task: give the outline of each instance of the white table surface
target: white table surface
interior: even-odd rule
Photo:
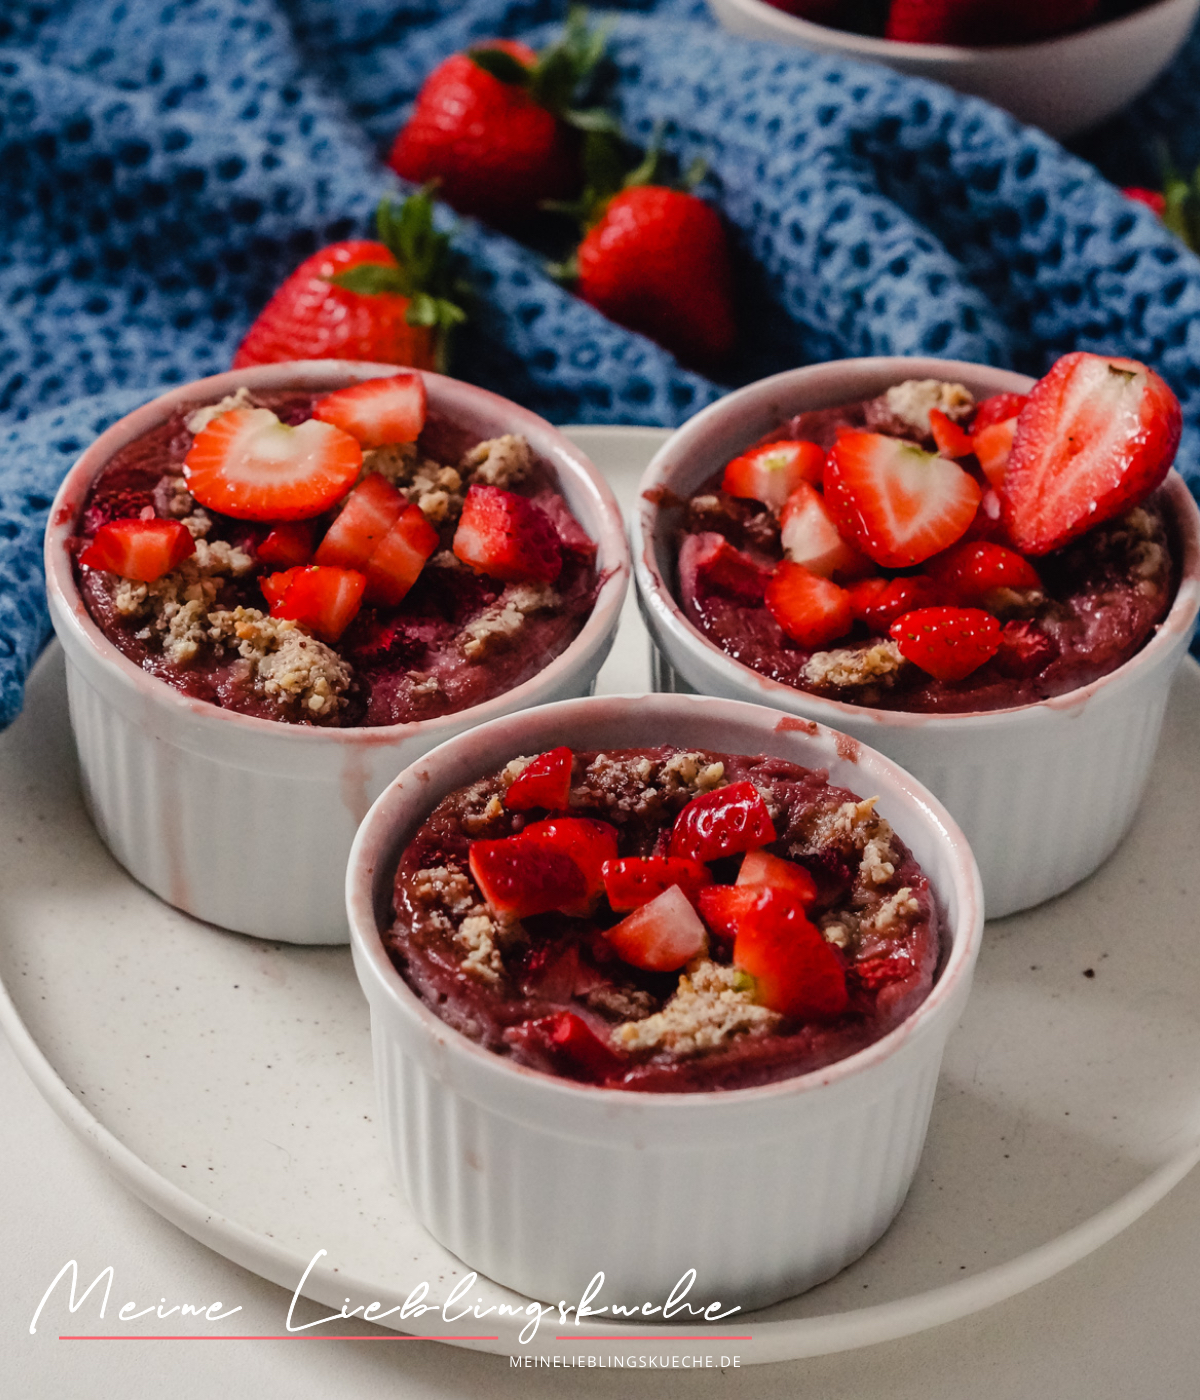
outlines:
[[[817,1397],[821,1400],[1109,1400],[1194,1400],[1200,1393],[1200,1173],[1194,1172],[1152,1211],[1114,1241],[1045,1284],[967,1319],[900,1341],[802,1362],[697,1372],[515,1370],[507,1357],[475,1353],[433,1342],[396,1341],[393,1333],[350,1322],[335,1329],[376,1341],[154,1341],[150,1335],[207,1330],[147,1316],[126,1328],[140,1339],[86,1342],[59,1341],[59,1335],[118,1331],[98,1319],[95,1294],[72,1317],[60,1289],[46,1306],[34,1336],[29,1327],[43,1295],[67,1260],[78,1260],[82,1289],[109,1264],[115,1273],[107,1324],[123,1303],[223,1305],[242,1309],[220,1328],[245,1336],[282,1333],[291,1295],[197,1244],[132,1197],[70,1133],[35,1090],[4,1040],[0,1040],[0,1245],[6,1267],[0,1295],[0,1396],[14,1400],[133,1400],[161,1396],[184,1400],[383,1396],[446,1397],[625,1396],[635,1391],[665,1397]],[[328,1310],[301,1300],[293,1322],[313,1322]]]

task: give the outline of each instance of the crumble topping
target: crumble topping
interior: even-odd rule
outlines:
[[[905,886],[898,890],[883,903],[876,912],[871,922],[872,929],[876,932],[885,932],[902,919],[904,915],[919,913],[919,905],[910,887]]]
[[[533,463],[532,452],[526,439],[522,435],[507,434],[482,442],[465,454],[460,465],[460,471],[474,483],[490,485],[506,489],[524,480],[530,473]]]
[[[895,874],[897,856],[893,843],[893,830],[887,820],[877,815],[874,810],[878,797],[873,797],[864,801],[817,808],[804,822],[804,836],[810,851],[815,852],[829,847],[847,856],[858,855],[858,875],[867,886],[885,885]]]
[[[707,763],[705,754],[698,752],[679,753],[662,765],[657,784],[667,793],[683,789],[692,794],[703,793],[725,785],[723,762]]]
[[[183,475],[163,477],[155,488],[153,496],[155,512],[161,517],[181,520],[190,515],[194,509],[195,503]]]
[[[231,611],[216,611],[209,614],[207,636],[220,650],[234,650],[253,665],[255,681],[263,693],[284,702],[295,702],[315,716],[326,716],[340,707],[342,693],[350,686],[351,674],[349,666],[332,648],[300,629],[294,621],[269,616],[256,609],[238,607]]]
[[[752,1000],[753,980],[740,970],[701,958],[690,964],[686,973],[680,976],[678,986],[661,1011],[640,1020],[624,1022],[613,1033],[618,1044],[628,1051],[666,1050],[683,1057],[718,1049],[736,1035],[765,1032],[780,1021],[780,1016]]]
[[[138,639],[147,641],[156,636],[161,640],[165,656],[176,664],[185,665],[194,660],[206,636],[205,621],[227,577],[241,577],[254,566],[249,555],[223,541],[210,542],[198,537],[195,554],[182,562],[179,568],[151,583],[139,582],[111,574],[113,604],[118,615],[132,619],[146,618],[149,624],[136,633]]]
[[[364,450],[360,480],[367,475],[375,474],[383,476],[390,484],[400,487],[411,481],[417,458],[417,444],[409,442]]]
[[[881,682],[890,684],[901,669],[908,664],[894,641],[888,639],[864,648],[845,648],[813,653],[804,667],[803,676],[811,684],[842,688],[851,688],[870,685]]]
[[[907,380],[889,389],[885,396],[888,410],[923,435],[931,433],[930,410],[937,408],[954,421],[965,417],[974,406],[975,400],[970,391],[960,384],[931,379],[923,380]]]
[[[226,396],[217,403],[200,407],[191,413],[185,420],[186,429],[194,435],[198,434],[213,421],[227,412],[237,409],[252,408],[254,404],[250,392],[246,386],[239,386],[234,394]]]
[[[479,899],[477,890],[467,874],[456,867],[440,866],[420,870],[415,875],[412,888],[414,898],[424,906],[438,927],[453,931],[454,941],[467,952],[461,966],[464,972],[486,982],[496,983],[504,976],[505,970],[501,954],[501,943],[513,940],[523,932],[518,924],[502,925]]]
[[[509,584],[495,603],[465,627],[457,639],[458,650],[470,661],[481,661],[494,651],[509,646],[523,627],[526,617],[539,611],[557,606],[560,600],[549,584]]]

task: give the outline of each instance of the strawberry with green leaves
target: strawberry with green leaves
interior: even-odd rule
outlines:
[[[417,183],[437,180],[442,197],[456,209],[507,230],[520,229],[533,219],[544,201],[568,199],[578,193],[581,180],[579,133],[608,118],[575,105],[604,54],[604,34],[589,31],[581,9],[572,9],[560,39],[538,54],[522,42],[497,39],[450,57],[431,72],[418,94],[413,113],[396,138],[387,161],[400,176]]]
[[[397,207],[385,198],[375,214],[379,241],[355,239],[329,245],[306,259],[282,284],[253,323],[234,356],[233,368],[283,361],[336,358],[412,366],[419,369],[444,369],[450,330],[465,319],[448,236],[434,229],[431,194],[424,190]]]

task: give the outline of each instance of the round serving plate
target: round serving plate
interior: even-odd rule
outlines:
[[[439,1303],[471,1272],[422,1230],[387,1171],[376,1133],[367,1011],[346,949],[264,943],[198,923],[164,905],[128,877],[102,847],[81,805],[59,652],[51,649],[34,671],[25,712],[0,741],[0,1020],[32,1078],[62,1118],[140,1198],[205,1245],[274,1282],[331,1306],[400,1303],[423,1282]],[[1200,668],[1189,660],[1177,681],[1148,797],[1129,838],[1098,875],[1052,903],[988,926],[970,1005],[948,1048],[926,1148],[903,1212],[880,1242],[840,1276],[801,1297],[688,1334],[678,1318],[643,1329],[593,1316],[582,1329],[546,1318],[531,1346],[517,1338],[525,1320],[459,1318],[450,1329],[440,1310],[395,1324],[418,1335],[487,1334],[462,1344],[489,1351],[571,1355],[620,1337],[619,1354],[694,1352],[699,1336],[736,1336],[743,1364],[807,1357],[895,1338],[968,1314],[1035,1284],[1087,1254],[1147,1211],[1200,1157],[1200,941],[1195,936],[1200,880],[1192,833],[1200,801]],[[587,428],[571,433],[612,481],[627,511],[644,465],[666,435],[653,429]],[[647,640],[632,602],[598,688],[611,693],[648,688]],[[480,1278],[463,1295],[469,1305],[523,1307],[527,1301]],[[692,1297],[708,1303],[699,1279]]]

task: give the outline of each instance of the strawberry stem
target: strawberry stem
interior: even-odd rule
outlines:
[[[607,27],[589,28],[586,7],[574,5],[569,9],[561,35],[539,54],[530,67],[505,50],[483,45],[468,50],[468,56],[477,66],[500,82],[527,90],[535,102],[579,130],[615,129],[615,121],[600,108],[575,108],[574,104],[584,92],[604,56],[607,43]]]

